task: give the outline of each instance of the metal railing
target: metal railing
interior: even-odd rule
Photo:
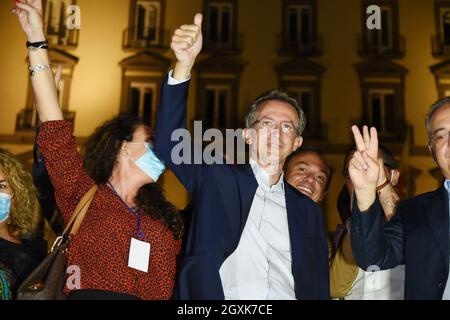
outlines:
[[[163,49],[168,49],[170,43],[171,31],[167,29],[143,28],[134,27],[124,30],[123,35],[123,48],[128,49],[150,49],[154,48]]]

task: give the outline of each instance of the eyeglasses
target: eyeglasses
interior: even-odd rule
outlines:
[[[432,142],[436,144],[437,145],[441,145],[448,142],[448,140],[450,135],[450,131],[446,131],[442,130],[443,131],[440,131],[436,134],[432,135]]]
[[[261,128],[268,129],[274,129],[281,128],[282,132],[285,133],[290,133],[294,131],[295,130],[295,126],[291,121],[287,121],[277,122],[273,120],[266,118],[264,118],[259,120],[255,121],[254,125],[259,124]]]

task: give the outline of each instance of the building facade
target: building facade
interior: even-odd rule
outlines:
[[[81,144],[98,125],[120,113],[134,113],[143,116],[149,125],[154,125],[161,84],[174,59],[169,47],[172,32],[180,25],[191,22],[195,12],[204,12],[204,48],[193,73],[188,110],[188,121],[203,120],[203,128],[237,128],[243,126],[245,113],[252,100],[264,91],[278,87],[296,97],[302,104],[308,121],[304,137],[305,145],[321,147],[334,172],[332,183],[324,204],[328,229],[333,230],[339,221],[335,208],[337,195],[344,181],[340,173],[344,156],[352,144],[350,125],[355,124],[371,124],[379,128],[381,141],[393,151],[402,164],[404,195],[409,196],[435,189],[442,178],[428,153],[424,119],[429,106],[439,98],[450,95],[450,1],[416,0],[242,0],[47,0],[45,4],[46,29],[52,49],[50,53],[54,65],[62,64],[63,72],[60,99],[65,118],[73,122],[75,134]],[[37,122],[32,102],[27,69],[25,39],[7,1],[0,2],[0,29],[5,46],[0,52],[0,91],[2,99],[0,110],[0,145],[13,151],[29,166],[31,162],[31,147]],[[189,202],[187,194],[172,174],[167,172],[162,182],[168,198],[180,209]],[[381,10],[382,30],[369,30],[366,25],[367,15],[366,10],[369,5],[378,5]],[[72,5],[78,5],[81,10],[81,25],[79,31],[66,28],[67,10]]]

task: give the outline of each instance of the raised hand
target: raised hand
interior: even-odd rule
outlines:
[[[45,41],[44,25],[42,15],[42,0],[20,0],[16,2],[16,7],[11,11],[18,16],[19,22],[29,42],[38,42]]]
[[[376,195],[376,189],[379,178],[379,171],[380,169],[378,159],[378,140],[376,128],[371,128],[370,133],[366,125],[363,127],[363,136],[357,126],[353,126],[352,129],[357,150],[350,161],[349,166],[349,171],[350,177],[354,186],[358,206],[361,211],[366,211],[374,202]]]
[[[203,17],[201,13],[197,13],[194,18],[194,24],[187,25],[183,25],[177,29],[176,29],[172,38],[171,47],[177,59],[177,63],[174,70],[173,77],[179,80],[183,80],[188,77],[196,59],[202,48],[203,39],[201,30]]]

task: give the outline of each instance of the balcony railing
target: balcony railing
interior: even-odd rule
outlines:
[[[238,53],[242,52],[244,39],[243,34],[239,33],[234,37],[230,37],[229,41],[218,40],[214,39],[217,37],[212,37],[206,34],[204,38],[204,42],[203,47],[205,51],[212,53],[238,54]]]
[[[311,37],[308,41],[304,41],[300,39],[296,40],[289,39],[288,35],[281,35],[278,37],[279,49],[280,54],[289,54],[305,56],[319,56],[322,54],[323,46],[323,37],[320,35],[315,35]]]
[[[163,29],[147,28],[143,29],[135,27],[126,29],[123,33],[123,49],[140,49],[138,50],[146,49],[160,49],[164,50],[169,48],[170,41],[171,35],[171,31],[167,29]]]
[[[79,39],[79,35],[80,33],[78,29],[74,29],[72,30],[65,28],[60,31],[54,32],[50,30],[47,31],[47,38],[49,42],[50,46],[55,47],[72,48],[76,48],[78,45]]]
[[[404,57],[405,53],[405,38],[401,35],[395,34],[391,34],[388,39],[382,39],[382,36],[374,37],[371,38],[367,35],[363,36],[359,35],[357,40],[358,44],[358,51],[359,55],[364,57],[371,56],[384,56],[390,58],[400,58]]]
[[[444,36],[440,35],[434,35],[436,36],[432,36],[432,53],[434,57],[446,57],[450,56],[450,38],[445,38]]]
[[[16,121],[16,131],[30,131],[35,130],[39,122],[38,120],[38,116],[37,112],[33,109],[23,109],[18,113]],[[64,119],[70,122],[74,123],[75,117],[75,112],[63,110],[63,115]]]

